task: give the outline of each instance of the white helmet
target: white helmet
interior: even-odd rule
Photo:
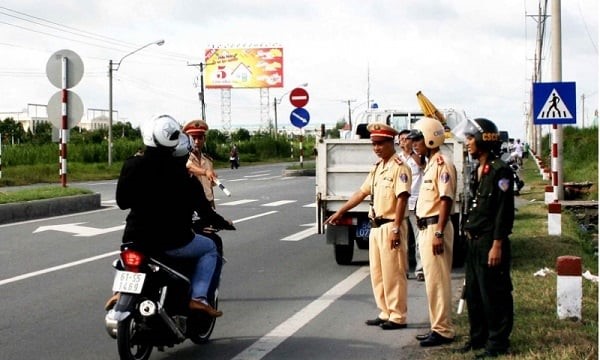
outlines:
[[[419,131],[420,131],[424,139],[425,146],[430,149],[436,148],[440,146],[444,143],[445,137],[445,131],[444,127],[441,122],[435,119],[427,117],[423,117],[414,124],[414,128]]]
[[[182,132],[179,136],[179,141],[172,155],[175,157],[182,157],[188,155],[193,149],[193,143],[191,139],[190,140],[190,136]]]
[[[177,121],[172,117],[168,115],[158,115],[142,124],[140,128],[144,144],[150,147],[156,147],[160,146],[170,148],[176,147],[179,141],[179,136],[181,132],[181,127]]]

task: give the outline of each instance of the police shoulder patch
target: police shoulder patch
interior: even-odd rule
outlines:
[[[444,173],[440,174],[440,179],[442,182],[443,183],[448,183],[450,180],[450,174],[447,172],[442,172]]]
[[[505,192],[509,189],[510,185],[510,180],[506,178],[501,178],[498,182],[498,186],[501,191]]]
[[[405,173],[401,173],[399,177],[400,181],[403,183],[407,183],[408,181],[408,175]]]

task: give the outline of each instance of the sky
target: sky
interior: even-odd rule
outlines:
[[[46,77],[46,66],[52,54],[63,49],[71,50],[81,57],[84,68],[82,80],[71,89],[83,101],[84,117],[92,109],[109,109],[108,65],[145,45],[164,39],[164,46],[151,45],[126,57],[113,75],[113,108],[118,111],[118,120],[138,124],[156,114],[169,113],[181,123],[202,116],[199,98],[199,66],[207,48],[283,47],[283,87],[270,89],[261,107],[273,118],[273,98],[282,98],[278,108],[278,126],[291,128],[290,113],[293,109],[286,95],[291,89],[306,83],[309,101],[305,108],[310,114],[309,129],[325,124],[329,127],[352,114],[353,119],[366,109],[368,100],[373,100],[381,109],[419,110],[415,92],[421,90],[437,107],[462,110],[471,118],[486,117],[517,139],[525,136],[525,119],[529,107],[536,41],[538,0],[483,1],[479,0],[312,0],[302,1],[250,0],[174,0],[170,1],[150,0],[61,0],[45,2],[25,0],[0,0],[0,113],[21,111],[29,104],[46,104],[58,90]],[[562,5],[562,81],[576,81],[577,126],[591,123],[598,108],[598,24],[599,12],[597,0],[563,0]],[[266,124],[261,117],[260,89],[233,89],[231,93],[231,126],[253,128]],[[206,89],[206,120],[211,128],[223,129],[221,90]],[[548,17],[542,53],[542,81],[552,81],[551,21]],[[549,15],[553,0],[548,0]]]

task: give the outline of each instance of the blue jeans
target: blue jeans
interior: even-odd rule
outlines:
[[[192,290],[191,298],[196,299],[207,298],[208,293],[215,270],[217,264],[218,254],[216,247],[213,240],[201,235],[196,234],[194,239],[189,243],[183,247],[166,251],[167,255],[178,258],[197,258],[195,270],[191,280]]]

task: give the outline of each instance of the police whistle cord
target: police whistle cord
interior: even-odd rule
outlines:
[[[215,179],[214,178],[214,183],[229,197],[231,196],[231,192],[219,181],[221,180]]]
[[[460,299],[458,305],[457,314],[461,314],[463,312],[465,301],[465,295],[466,281],[463,281],[463,285],[462,286]]]

